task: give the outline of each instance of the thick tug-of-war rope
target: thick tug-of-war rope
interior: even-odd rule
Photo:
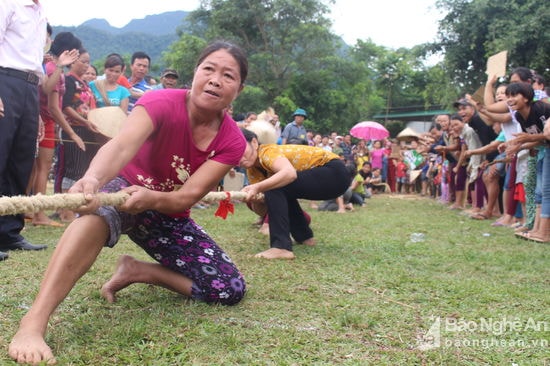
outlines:
[[[39,212],[39,211],[54,210],[63,208],[70,209],[75,209],[87,203],[83,193],[66,193],[62,194],[44,195],[40,194],[32,196],[4,196],[0,197],[0,216]],[[210,192],[201,200],[207,203],[220,202],[220,206],[215,214],[225,219],[228,212],[233,213],[233,207],[231,203],[231,199],[242,200],[248,197],[246,193],[238,191],[232,191],[230,192]],[[122,204],[129,198],[129,194],[123,191],[112,193],[97,193],[100,204],[106,206],[118,206]]]

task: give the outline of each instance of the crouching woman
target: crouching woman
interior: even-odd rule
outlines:
[[[337,155],[320,148],[303,145],[292,145],[260,144],[255,133],[246,129],[242,129],[247,145],[244,155],[240,162],[240,166],[247,169],[247,173],[250,184],[242,189],[247,193],[247,201],[253,201],[257,198],[259,193],[263,193],[265,206],[258,202],[254,202],[252,206],[255,211],[261,211],[263,205],[269,217],[270,249],[257,253],[256,257],[271,259],[291,259],[295,258],[293,253],[291,235],[296,242],[308,245],[316,245],[313,233],[297,199],[318,200],[332,199],[342,195],[350,185],[350,177],[344,164]]]

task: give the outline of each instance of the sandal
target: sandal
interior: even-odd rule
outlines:
[[[542,238],[531,235],[531,233],[530,232],[526,232],[521,234],[521,236],[527,240],[530,241],[541,243],[547,243],[549,242],[542,239]]]
[[[521,225],[523,226],[520,226],[514,229],[514,232],[517,233],[524,233],[529,231],[529,228],[527,226]]]
[[[518,231],[520,232],[515,232],[515,234],[514,235],[519,238],[526,240],[529,240],[529,231]]]
[[[540,238],[532,236],[531,235],[528,239],[528,240],[533,241],[539,243],[549,243],[549,241],[546,241]]]

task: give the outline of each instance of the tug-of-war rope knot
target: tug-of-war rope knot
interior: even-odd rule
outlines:
[[[33,213],[41,211],[63,209],[75,209],[87,203],[83,193],[65,193],[63,194],[44,195],[40,194],[29,196],[4,196],[0,197],[0,216],[28,213]],[[207,203],[219,202],[221,204],[214,215],[225,219],[228,213],[234,213],[234,207],[230,200],[244,200],[247,196],[246,192],[234,191],[210,192],[201,200]],[[121,191],[113,193],[97,193],[97,197],[103,206],[118,206],[124,203],[129,196],[126,192]]]

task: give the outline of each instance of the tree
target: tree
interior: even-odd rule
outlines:
[[[166,64],[170,67],[177,70],[179,74],[179,79],[180,83],[187,85],[191,84],[195,67],[195,63],[198,58],[201,51],[207,44],[206,40],[188,34],[182,33],[177,41],[171,44],[167,51],[162,54]]]
[[[550,39],[549,35],[550,23],[550,8],[543,2],[536,0],[506,0],[495,2],[483,0],[440,0],[436,2],[438,8],[446,12],[446,16],[441,20],[439,28],[439,41],[434,45],[433,50],[442,50],[445,54],[445,64],[454,82],[468,92],[472,92],[486,80],[485,70],[488,57],[501,51],[508,50],[508,66],[512,68],[518,66],[526,66],[534,69],[541,73],[548,72],[547,68],[550,63]]]
[[[286,89],[293,75],[307,72],[318,67],[317,60],[335,52],[335,36],[329,32],[330,22],[324,15],[328,12],[328,8],[323,2],[316,0],[203,0],[199,9],[189,14],[187,30],[192,34],[211,40],[223,35],[225,39],[234,41],[247,51],[250,63],[255,66],[250,70],[249,83],[264,89],[266,93],[266,104],[270,103]]]

